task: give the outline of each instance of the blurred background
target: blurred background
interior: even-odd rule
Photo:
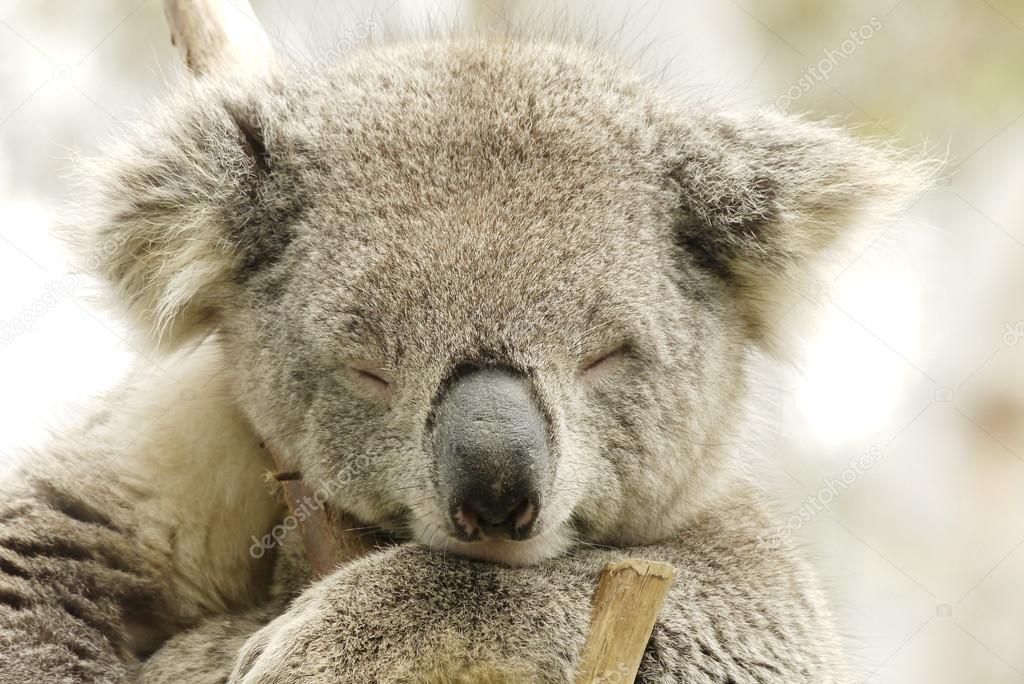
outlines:
[[[793,0],[583,2],[356,0],[254,0],[253,4],[281,50],[329,62],[371,40],[449,25],[528,34],[556,29],[589,37],[622,55],[682,98],[716,98],[735,108],[774,107],[815,117],[834,117],[864,135],[889,137],[949,159],[939,183],[898,220],[876,227],[863,247],[833,266],[821,291],[805,293],[776,325],[781,331],[805,330],[800,359],[782,374],[764,374],[758,436],[741,448],[781,502],[782,531],[805,544],[828,586],[849,651],[854,682],[1024,682],[1024,276],[1024,87],[1024,4],[1016,0],[868,0],[825,3]],[[157,0],[5,0],[0,6],[0,450],[0,464],[19,447],[37,443],[80,403],[116,382],[132,360],[133,348],[120,326],[90,304],[86,279],[72,272],[51,232],[71,194],[70,157],[96,153],[121,122],[137,118],[180,72]]]

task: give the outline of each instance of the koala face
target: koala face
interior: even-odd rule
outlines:
[[[535,110],[535,120],[499,123],[509,106],[499,99],[490,110],[424,111],[403,128],[409,145],[384,160],[372,154],[332,180],[332,191],[314,197],[282,259],[253,276],[228,329],[255,415],[288,437],[277,441],[299,458],[305,477],[337,490],[340,501],[361,519],[407,529],[423,542],[513,562],[534,559],[562,550],[575,530],[606,541],[658,529],[671,515],[666,502],[702,502],[716,463],[703,453],[720,424],[703,416],[735,398],[742,350],[729,307],[713,278],[689,262],[672,240],[674,198],[657,185],[649,159],[602,139],[576,112],[587,104],[577,103],[553,125]],[[456,521],[468,508],[483,518],[489,502],[500,508],[488,517],[498,526],[521,504],[533,510],[528,538],[512,541],[493,531],[478,541]],[[481,423],[490,448],[454,444],[443,428],[457,420]],[[512,380],[505,391],[497,378],[455,409],[446,400],[486,369]],[[569,142],[561,149],[541,141],[535,148],[511,146],[521,126],[533,126],[533,135]],[[453,142],[443,123],[459,114],[459,125],[479,127]],[[470,505],[459,493],[469,479],[485,492]],[[365,110],[372,128],[392,107]],[[525,434],[508,434],[513,425],[532,421]],[[362,208],[353,212],[348,204],[358,195]],[[532,439],[518,454],[512,442]]]
[[[118,241],[102,270],[141,327],[170,349],[191,335],[215,332],[236,377],[238,402],[264,437],[293,460],[311,485],[366,523],[454,552],[514,565],[561,554],[576,538],[598,543],[646,543],[662,539],[729,489],[727,442],[737,426],[746,350],[767,336],[771,303],[872,199],[900,197],[907,177],[895,160],[828,129],[771,115],[740,117],[680,107],[596,55],[569,47],[437,42],[370,51],[323,75],[291,70],[250,81],[198,84],[114,157],[94,239]]]

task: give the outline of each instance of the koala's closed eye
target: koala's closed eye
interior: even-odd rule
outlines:
[[[345,369],[347,375],[358,389],[378,397],[388,393],[393,389],[394,377],[385,369],[362,362],[356,361],[351,361],[346,364]]]
[[[611,370],[623,360],[629,353],[631,348],[629,342],[620,342],[605,347],[600,351],[585,358],[580,368],[580,375],[586,378],[597,376]]]

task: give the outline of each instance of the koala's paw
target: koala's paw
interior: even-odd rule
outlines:
[[[407,546],[380,552],[347,566],[321,581],[297,599],[289,610],[250,638],[239,654],[230,681],[239,684],[268,684],[280,682],[353,682],[382,681],[401,683],[516,682],[571,683],[589,620],[589,579],[555,565],[512,569],[443,556],[422,548]]]

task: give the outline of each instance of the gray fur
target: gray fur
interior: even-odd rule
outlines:
[[[749,491],[702,515],[679,531],[678,537],[655,546],[614,549],[581,548],[568,555],[525,568],[510,568],[433,553],[421,546],[406,545],[381,552],[346,567],[308,590],[279,618],[246,642],[237,661],[209,656],[225,638],[237,639],[238,632],[225,631],[226,621],[218,618],[172,641],[145,666],[143,681],[153,684],[193,681],[194,663],[205,662],[210,671],[224,672],[234,667],[232,682],[282,682],[305,681],[433,683],[467,682],[571,682],[589,623],[589,601],[602,565],[611,560],[640,556],[670,563],[681,569],[642,662],[639,681],[712,683],[843,682],[841,654],[829,624],[830,616],[809,569],[787,547],[774,547],[766,557],[762,532],[771,524],[762,511],[749,503]],[[240,617],[242,622],[267,615],[265,608]]]
[[[290,66],[249,80],[210,79],[188,85],[102,162],[96,211],[85,246],[130,321],[188,374],[202,405],[145,414],[162,426],[144,447],[112,433],[141,419],[120,405],[96,419],[107,436],[67,456],[74,434],[37,458],[68,469],[64,479],[40,465],[13,482],[0,527],[0,640],[0,670],[120,681],[145,661],[149,649],[177,633],[142,670],[148,681],[219,681],[233,667],[232,681],[569,681],[586,631],[592,581],[602,562],[630,554],[669,560],[681,571],[641,669],[643,682],[841,682],[841,657],[815,579],[786,545],[764,543],[773,528],[727,447],[744,425],[745,363],[751,346],[766,342],[776,305],[855,224],[901,201],[920,179],[912,165],[830,128],[772,114],[735,115],[671,101],[615,64],[583,48],[509,41],[440,41],[367,50],[321,74]],[[423,428],[439,387],[459,363],[500,363],[528,373],[553,434],[554,480],[537,524],[541,534],[528,542],[462,543],[449,537]],[[301,580],[281,581],[269,600],[268,557],[244,566],[251,529],[267,530],[281,510],[254,475],[266,462],[261,437],[291,458],[310,484],[361,520],[411,542],[348,565],[304,592]],[[77,580],[85,563],[125,579],[94,587]],[[68,541],[44,554],[26,550],[25,540],[52,533]],[[111,635],[66,608],[76,600],[100,611]],[[130,381],[132,396],[166,395],[175,384]],[[351,369],[370,366],[388,377],[389,387],[372,386]],[[141,626],[133,587],[151,587]],[[230,501],[200,500],[189,478]],[[235,663],[236,648],[296,595],[285,613],[248,639]],[[39,486],[81,502],[61,509]],[[67,511],[95,511],[115,522],[80,520]],[[622,348],[592,372],[581,372],[589,360]],[[71,624],[84,635],[59,650]],[[207,434],[233,438],[216,451]],[[281,561],[277,576],[301,576]],[[152,517],[132,518],[140,500]],[[87,562],[65,545],[85,547]]]

